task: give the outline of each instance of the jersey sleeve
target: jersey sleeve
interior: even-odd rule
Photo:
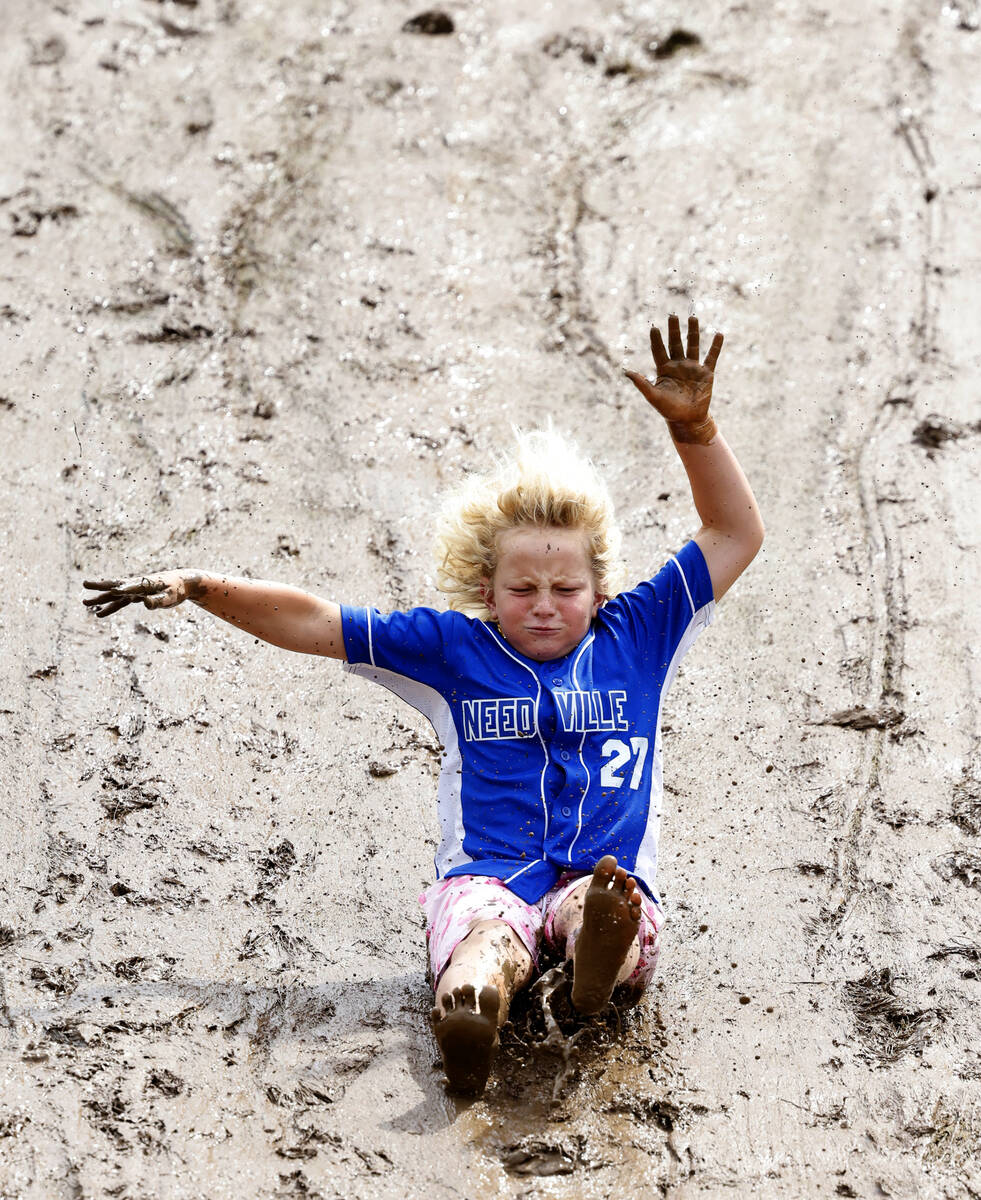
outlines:
[[[375,608],[341,605],[342,629],[348,666],[361,664],[385,670],[438,688],[450,671],[450,650],[459,643],[461,631],[458,626],[467,619],[455,611],[441,611],[423,607],[383,614]]]
[[[600,618],[609,625],[620,640],[645,657],[654,657],[663,665],[680,657],[714,618],[715,602],[708,568],[698,544],[691,540],[650,579],[617,596],[600,610]]]

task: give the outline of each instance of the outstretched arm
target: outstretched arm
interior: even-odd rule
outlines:
[[[715,367],[723,342],[722,334],[716,333],[703,364],[699,362],[699,327],[697,318],[688,318],[687,350],[682,342],[678,317],[671,315],[668,322],[669,350],[665,349],[659,328],[651,327],[651,345],[657,373],[654,383],[633,371],[625,372],[644,397],[667,421],[674,443],[688,476],[695,507],[702,524],[694,537],[706,560],[716,601],[720,599],[754,558],[763,541],[764,528],[753,492],[736,458],[719,433],[709,411]]]
[[[129,604],[142,602],[147,609],[174,607],[187,600],[258,638],[285,649],[340,659],[346,658],[341,626],[341,613],[338,605],[289,585],[206,573],[194,570],[177,570],[150,577],[93,582],[84,580],[83,586],[101,593],[82,601],[100,617],[105,617]]]

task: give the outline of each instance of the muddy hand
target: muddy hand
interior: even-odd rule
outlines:
[[[82,581],[85,588],[97,590],[99,594],[82,600],[84,605],[93,609],[97,617],[105,617],[130,604],[142,602],[147,609],[174,607],[191,596],[189,577],[177,570],[157,576],[146,576],[122,580]]]
[[[682,343],[678,316],[670,315],[668,323],[669,350],[665,349],[660,330],[653,325],[650,332],[651,347],[657,372],[655,383],[632,371],[624,371],[648,402],[664,417],[676,442],[707,444],[717,433],[714,420],[709,415],[714,369],[723,344],[723,334],[716,333],[703,363],[699,363],[699,324],[696,317],[688,317],[687,348]]]

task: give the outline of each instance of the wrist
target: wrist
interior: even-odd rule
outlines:
[[[183,598],[197,604],[202,607],[206,607],[216,579],[204,572],[193,569],[186,569],[178,572]]]
[[[718,432],[716,424],[711,416],[707,415],[702,421],[696,422],[669,421],[668,426],[674,442],[678,444],[699,444],[706,445],[713,441]]]

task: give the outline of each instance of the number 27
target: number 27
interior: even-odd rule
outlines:
[[[603,766],[600,781],[602,787],[620,788],[624,781],[623,775],[616,773],[629,763],[632,756],[636,756],[629,784],[631,789],[636,790],[640,785],[648,749],[648,739],[644,737],[631,737],[629,747],[620,739],[609,739],[603,744],[602,753],[607,759]]]

